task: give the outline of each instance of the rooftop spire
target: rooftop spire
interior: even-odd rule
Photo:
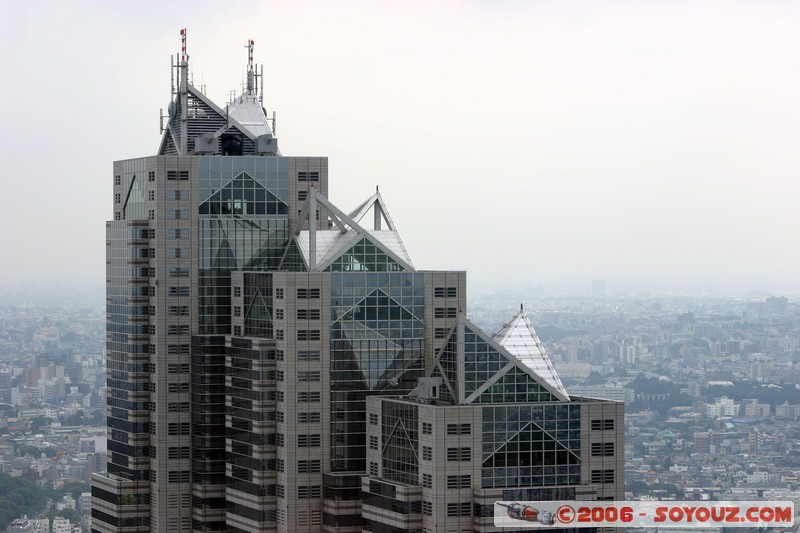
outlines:
[[[181,63],[187,62],[189,57],[187,53],[187,32],[186,28],[180,29],[181,43]]]
[[[248,52],[247,79],[247,91],[248,95],[254,94],[254,88],[255,76],[253,58],[254,40],[251,39],[247,41],[245,47],[247,48]]]

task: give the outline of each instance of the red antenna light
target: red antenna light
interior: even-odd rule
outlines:
[[[187,30],[184,28],[180,30],[181,42],[181,61],[184,62],[187,60],[186,45]]]
[[[246,46],[248,49],[248,70],[251,71],[253,70],[253,59],[254,39],[253,41],[252,39],[247,42]]]

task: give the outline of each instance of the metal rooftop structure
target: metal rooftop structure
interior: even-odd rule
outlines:
[[[169,104],[167,116],[162,115],[162,138],[157,155],[256,155],[271,156],[280,155],[275,134],[275,117],[269,118],[263,106],[263,74],[257,74],[253,62],[254,40],[248,40],[246,46],[248,51],[247,86],[243,93],[231,101],[224,109],[218,106],[199,89],[189,82],[189,57],[186,46],[187,32],[181,29],[181,52],[173,65],[171,88],[173,99]],[[259,93],[257,80],[262,80],[262,87]],[[177,70],[178,85],[175,89],[175,74]]]

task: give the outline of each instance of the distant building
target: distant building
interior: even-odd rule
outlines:
[[[777,418],[794,420],[795,419],[800,418],[800,405],[789,405],[787,400],[784,404],[778,405],[776,407],[775,415]]]
[[[744,404],[744,413],[746,417],[765,418],[771,416],[771,406],[756,399],[753,399]]]
[[[702,454],[709,454],[711,446],[711,438],[709,432],[695,432],[693,439],[693,453]]]
[[[736,404],[733,399],[724,397],[715,399],[715,403],[706,405],[706,415],[712,418],[727,417],[734,417],[739,416],[740,409],[740,405]]]
[[[580,396],[590,398],[594,398],[620,402],[633,402],[635,399],[635,391],[628,388],[596,385],[594,386],[580,386],[570,387],[570,394],[573,396]]]

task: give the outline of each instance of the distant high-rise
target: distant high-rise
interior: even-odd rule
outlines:
[[[466,273],[416,270],[378,190],[349,212],[328,201],[327,157],[284,157],[279,151],[273,125],[263,108],[249,40],[247,89],[222,108],[189,83],[184,31],[183,50],[175,67],[177,82],[157,156],[114,162],[113,220],[107,223],[107,334],[108,472],[92,476],[93,532],[264,531],[378,532],[392,526],[393,507],[367,513],[370,482],[394,482],[389,470],[372,469],[367,410],[374,395],[405,403],[423,376],[440,377],[451,395],[424,408],[524,407],[540,430],[524,429],[539,447],[520,461],[539,461],[536,480],[521,469],[491,487],[573,487],[583,497],[621,495],[621,404],[570,399],[524,314],[492,339],[466,320]],[[610,447],[604,474],[595,479],[583,441],[595,435],[587,424],[599,408]],[[427,494],[426,480],[409,472],[403,482]],[[474,514],[465,493],[459,496],[461,523]],[[481,447],[474,448],[475,488],[481,478]],[[448,501],[447,484],[437,484],[437,504]],[[427,520],[417,501],[408,508],[423,524]],[[476,515],[475,529],[482,531],[488,518]],[[562,496],[574,493],[567,490],[547,493]]]

